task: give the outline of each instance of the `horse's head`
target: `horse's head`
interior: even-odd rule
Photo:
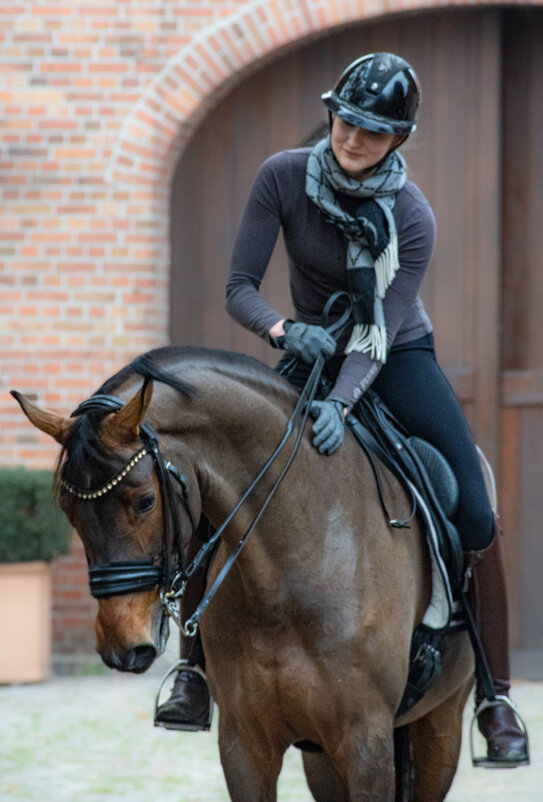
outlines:
[[[179,504],[181,511],[175,516],[173,507],[180,499],[177,482],[175,489],[170,486],[169,474],[151,429],[143,420],[152,396],[152,381],[146,381],[124,406],[121,401],[117,410],[93,402],[93,397],[77,411],[75,417],[65,418],[39,408],[18,393],[13,393],[29,420],[39,429],[50,435],[63,446],[58,469],[59,503],[83,541],[88,561],[91,592],[98,600],[99,608],[96,620],[97,649],[106,664],[120,671],[144,672],[164,649],[167,636],[167,621],[159,591],[170,580],[176,564],[182,561],[183,548],[177,521],[180,516],[186,540],[192,532],[191,512],[186,502]]]

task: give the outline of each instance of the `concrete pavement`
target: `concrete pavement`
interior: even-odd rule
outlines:
[[[20,686],[0,686],[0,801],[7,802],[18,800],[29,802],[197,802],[227,802],[228,798],[220,766],[217,745],[217,714],[210,734],[177,733],[153,728],[152,717],[155,695],[162,675],[169,666],[164,657],[150,674],[139,676],[122,675],[102,669],[97,662],[88,668],[97,676],[55,677],[41,684]],[[463,746],[460,769],[448,798],[449,802],[541,802],[543,798],[543,682],[515,681],[513,695],[525,717],[531,737],[532,765],[525,769],[489,771],[471,768],[466,737]],[[292,749],[287,753],[279,787],[279,802],[312,802],[304,781],[299,751]]]

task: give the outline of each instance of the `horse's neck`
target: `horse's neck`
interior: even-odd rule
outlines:
[[[237,504],[241,497],[259,475],[284,437],[291,409],[280,405],[258,393],[251,392],[238,395],[225,392],[220,405],[209,407],[206,427],[198,430],[192,439],[194,452],[197,456],[197,471],[201,479],[202,500],[213,515],[224,516]],[[291,435],[250,496],[244,508],[248,514],[263,502],[293,449],[295,437]],[[238,518],[244,519],[243,512]]]

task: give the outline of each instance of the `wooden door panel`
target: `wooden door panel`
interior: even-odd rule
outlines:
[[[535,650],[543,648],[543,622],[540,615],[543,604],[543,586],[541,580],[543,573],[543,550],[541,546],[541,479],[543,468],[543,397],[538,405],[530,406],[518,405],[505,406],[502,416],[502,435],[501,488],[503,493],[500,499],[501,519],[505,534],[504,543],[504,552],[509,591],[512,643],[514,647]]]
[[[523,14],[508,12],[504,18],[504,75],[503,176],[503,216],[502,239],[503,260],[502,279],[502,317],[504,324],[503,351],[503,365],[506,370],[543,370],[543,327],[541,323],[541,310],[543,306],[543,272],[540,267],[543,248],[543,105],[541,101],[543,89],[543,9],[526,9]]]
[[[543,303],[543,272],[540,267],[543,248],[543,110],[541,105],[543,65],[543,9],[524,9],[504,11],[503,23],[502,276],[501,280],[502,362],[501,390],[503,411],[501,421],[502,463],[501,484],[507,537],[505,541],[512,612],[513,645],[527,649],[543,649],[543,626],[540,615],[543,604],[543,550],[541,546],[540,523],[543,511],[540,486],[543,473],[543,326],[541,322],[541,310]]]
[[[326,118],[320,98],[347,63],[365,52],[385,50],[401,53],[416,67],[424,90],[418,130],[404,148],[411,176],[430,200],[439,226],[436,250],[421,293],[435,326],[438,355],[465,409],[476,438],[499,473],[501,516],[511,533],[505,542],[512,609],[513,639],[516,645],[540,642],[539,624],[521,624],[532,605],[541,608],[543,590],[531,566],[538,566],[535,541],[530,529],[539,500],[532,483],[533,465],[541,468],[541,456],[534,443],[542,441],[543,331],[539,318],[543,302],[543,273],[538,266],[543,247],[543,185],[541,77],[543,73],[543,9],[476,8],[408,15],[344,28],[278,58],[245,80],[218,104],[199,127],[179,163],[172,189],[171,220],[172,267],[171,340],[244,351],[274,365],[278,354],[228,318],[224,309],[224,284],[235,234],[258,165],[272,152],[302,143]],[[269,301],[284,314],[291,314],[286,256],[279,240],[262,289]]]

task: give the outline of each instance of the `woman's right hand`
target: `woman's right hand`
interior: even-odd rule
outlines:
[[[278,346],[300,358],[306,363],[313,364],[321,353],[326,357],[331,357],[336,351],[336,341],[323,327],[289,320],[283,321],[284,336],[275,339]]]

